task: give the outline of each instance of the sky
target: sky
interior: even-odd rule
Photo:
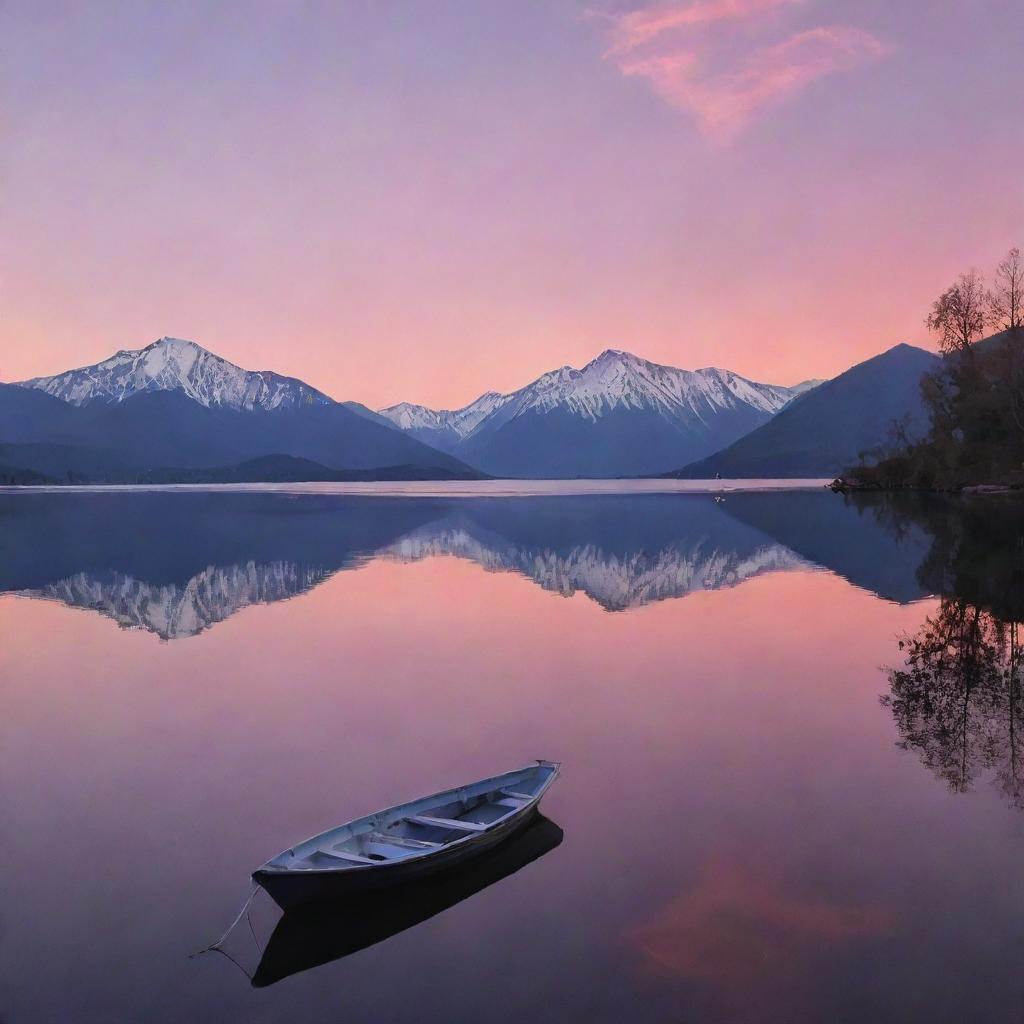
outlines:
[[[170,335],[188,338],[247,368],[294,374],[335,397],[379,407],[404,400],[457,408],[489,389],[509,391],[558,366],[583,364],[609,346],[682,368],[721,366],[769,384],[830,376],[901,341],[934,347],[922,324],[930,303],[963,268],[991,270],[1012,244],[1024,247],[1024,96],[1020,76],[1024,21],[1018,0],[423,0],[249,0],[245,2],[0,0],[0,381],[50,374]]]

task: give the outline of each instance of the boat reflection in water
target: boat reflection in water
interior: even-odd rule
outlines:
[[[504,843],[459,868],[432,875],[428,880],[407,883],[377,894],[368,894],[339,903],[312,904],[285,913],[279,920],[265,946],[251,981],[254,987],[266,987],[295,974],[339,960],[381,942],[439,914],[514,873],[558,847],[564,837],[560,826],[539,814],[533,821]]]

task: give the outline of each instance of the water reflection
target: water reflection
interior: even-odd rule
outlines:
[[[1024,707],[1021,696],[1021,661],[1018,623],[1002,621],[986,610],[957,599],[943,599],[938,615],[928,618],[918,632],[899,640],[906,657],[905,667],[890,671],[890,693],[883,700],[891,709],[901,737],[901,747],[918,752],[924,764],[957,792],[966,792],[981,773],[992,772],[996,786],[1017,807],[1024,808],[1021,774],[1021,720]]]
[[[113,620],[123,628],[147,630],[166,640],[197,635],[208,627],[253,604],[281,601],[311,589],[331,575],[327,569],[280,561],[264,564],[250,562],[225,566],[209,566],[184,582],[149,583],[118,572],[98,573],[76,573],[34,589],[17,591],[20,596],[57,601],[71,607],[92,610]]]
[[[555,595],[584,594],[610,612],[735,586],[762,575],[823,566],[884,597],[903,602],[923,595],[917,571],[928,547],[926,532],[916,522],[906,527],[829,493],[735,493],[719,506],[707,495],[623,495],[415,500],[312,494],[130,492],[121,494],[3,494],[0,499],[0,590],[98,612],[126,628],[144,629],[166,640],[194,636],[251,604],[276,602],[302,594],[336,573],[380,558],[405,563],[443,555],[471,561],[487,571],[516,573]]]
[[[339,570],[357,567],[372,553],[437,516],[430,503],[382,499],[379,507],[317,495],[228,494],[213,492],[0,494],[0,591],[59,602],[105,615],[123,627],[145,629],[168,641],[195,635],[252,604],[282,601],[309,590]]]
[[[1018,640],[999,624],[1021,622],[1017,522],[1000,504],[971,524],[971,504],[807,494],[729,495],[721,507],[702,495],[493,501],[345,499],[327,495],[0,495],[0,591],[46,593],[48,601],[0,598],[0,786],[6,871],[0,969],[4,1017],[21,1022],[135,1020],[381,1021],[485,1020],[772,1022],[1020,1020],[1023,1009],[1017,960],[1024,908],[1008,883],[1024,855],[1024,815],[1010,807],[986,776],[1003,771],[1013,793],[1020,699],[992,690]],[[431,910],[422,900],[347,918],[282,922],[260,980],[315,965],[257,992],[221,957],[185,958],[235,917],[250,869],[299,836],[549,751],[568,766],[549,808],[566,833],[557,853],[358,954],[327,962]],[[896,749],[901,723],[877,699],[891,687],[884,665],[910,672],[893,638],[918,635],[926,618],[960,630],[970,669],[969,744],[947,748],[964,687],[945,696],[933,675],[909,703],[907,735],[975,773],[971,799],[952,798],[919,760],[926,748]],[[724,585],[714,596],[640,585],[642,574],[618,576],[612,588],[590,573],[691,559],[690,586]],[[108,596],[126,594],[127,623],[181,637],[250,601],[273,601],[187,642],[155,643],[156,632],[130,636],[113,628]],[[791,562],[756,574],[708,572],[713,554],[732,569],[777,546]],[[540,586],[552,566],[572,568],[562,600]],[[230,951],[253,970],[261,953],[242,935]],[[604,611],[615,594],[649,603],[631,611]],[[256,935],[269,936],[270,906],[255,909]],[[77,615],[52,599],[104,609]]]
[[[1015,501],[990,501],[972,504],[945,502],[923,506],[917,513],[926,515],[933,542],[920,574],[941,596],[938,612],[926,619],[919,629],[900,638],[905,663],[889,672],[890,691],[882,702],[891,709],[904,749],[916,751],[925,765],[957,792],[967,792],[979,777],[987,775],[1012,806],[1024,809],[1024,782],[1021,765],[1021,722],[1023,711],[1020,623],[1024,617],[1024,534],[1021,530],[1020,505]]]
[[[340,903],[301,908],[282,914],[266,944],[251,980],[254,987],[270,986],[286,977],[339,960],[376,944],[425,921],[506,878],[558,847],[564,837],[560,827],[544,816],[539,816],[506,842],[461,868],[385,892],[368,895]]]
[[[734,856],[713,855],[702,866],[692,886],[660,908],[652,919],[632,929],[628,938],[642,954],[647,968],[656,973],[676,974],[736,992],[757,993],[792,986],[795,974],[811,969],[814,957],[826,950],[834,952],[862,940],[889,932],[895,923],[893,914],[880,905],[841,903],[801,890],[800,886],[745,852]]]
[[[713,514],[694,522],[693,512],[705,513],[703,508],[688,510],[692,515],[675,525],[677,535],[665,537],[663,544],[653,550],[645,546],[621,547],[598,536],[587,536],[586,522],[577,543],[559,543],[547,535],[516,542],[494,531],[491,523],[481,522],[462,510],[403,537],[393,545],[374,555],[410,562],[444,555],[470,560],[490,572],[515,572],[533,581],[545,590],[568,597],[580,591],[608,611],[619,611],[670,598],[679,598],[698,591],[725,589],[770,571],[791,571],[809,565],[789,548],[744,530],[736,530],[734,524]],[[629,509],[617,525],[629,527]]]

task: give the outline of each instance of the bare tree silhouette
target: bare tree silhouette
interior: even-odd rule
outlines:
[[[981,337],[985,330],[989,299],[983,279],[974,269],[959,275],[958,280],[936,300],[925,322],[928,329],[939,335],[940,347],[944,353],[969,352],[974,341]]]
[[[1024,325],[1024,265],[1019,248],[1014,247],[997,267],[993,289],[989,297],[990,319],[993,326],[1000,330],[1017,331]]]

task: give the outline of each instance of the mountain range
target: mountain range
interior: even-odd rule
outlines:
[[[818,382],[786,387],[754,382],[725,369],[710,368],[691,371],[660,365],[623,351],[607,350],[580,369],[567,366],[548,373],[509,395],[490,391],[460,410],[440,411],[405,403],[379,410],[382,415],[416,438],[448,452],[494,476],[540,478],[643,476],[664,472],[675,460],[700,458],[723,447],[771,419],[783,406]]]
[[[935,355],[903,344],[828,381],[809,380],[789,387],[755,382],[723,368],[685,370],[657,364],[621,350],[608,349],[581,368],[561,367],[510,393],[488,392],[463,408],[443,411],[405,402],[375,411],[353,401],[338,401],[301,380],[272,372],[244,370],[190,341],[165,337],[141,349],[121,351],[94,365],[0,386],[0,483],[106,482],[185,483],[376,479],[470,479],[488,476],[539,478],[675,476],[824,476],[838,474],[864,450],[883,443],[894,419],[902,419],[916,431],[924,428],[919,379],[939,362]]]
[[[710,457],[697,461],[669,475],[692,479],[767,477],[771,478],[832,476],[858,461],[861,455],[887,443],[892,425],[898,420],[910,438],[921,437],[929,424],[921,394],[920,379],[940,366],[940,356],[903,343],[852,368],[795,399],[775,417]]]
[[[475,478],[481,475],[456,458],[416,440],[361,405],[337,402],[301,381],[267,372],[246,371],[186,340],[165,337],[138,351],[123,351],[96,365],[0,387],[0,465],[17,466],[58,480],[79,479],[122,481],[144,480],[155,471],[177,470],[186,475],[197,470],[232,467],[269,456],[296,461],[298,476],[283,474],[286,479],[305,479],[311,469],[323,480],[337,470],[356,471],[411,467],[414,474],[443,478]]]

